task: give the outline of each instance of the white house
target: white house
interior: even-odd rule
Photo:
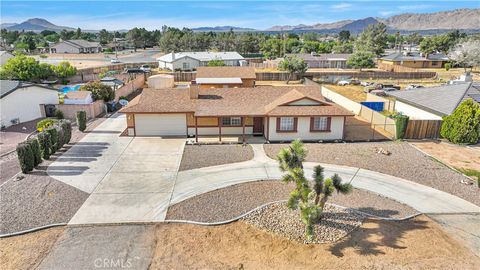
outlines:
[[[239,66],[241,61],[245,59],[237,52],[182,52],[180,53],[170,53],[157,58],[159,62],[159,68],[173,70],[192,70],[198,67],[203,66],[207,66],[208,62],[212,60],[222,60],[226,66]]]
[[[59,104],[58,95],[58,89],[52,88],[47,86],[36,84],[17,81],[1,80],[0,83],[0,90],[1,94],[0,101],[1,104],[0,109],[1,113],[0,116],[1,126],[7,127],[16,124],[29,121],[43,117],[45,113],[43,105],[54,104]]]
[[[93,101],[92,95],[90,91],[69,91],[64,97],[64,104],[68,105],[69,104],[91,104]]]
[[[444,85],[435,87],[421,88],[410,90],[386,92],[388,95],[395,97],[395,111],[400,112],[405,115],[409,116],[413,120],[442,120],[443,116],[449,115],[466,99],[471,98],[477,102],[480,102],[480,85],[470,82],[468,83],[461,83],[449,85]]]
[[[15,56],[7,51],[0,51],[0,65],[4,65],[9,59],[14,57]]]
[[[78,53],[76,54],[83,53],[100,53],[102,50],[102,48],[98,42],[93,42],[77,39],[79,40],[67,40],[61,41],[54,45],[50,48],[50,53]]]

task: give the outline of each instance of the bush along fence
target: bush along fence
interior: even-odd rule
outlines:
[[[72,130],[71,122],[67,120],[61,120],[50,126],[43,131],[38,133],[36,136],[18,144],[16,150],[22,173],[29,173],[45,159],[49,159],[51,155],[60,149],[66,144],[70,142]]]

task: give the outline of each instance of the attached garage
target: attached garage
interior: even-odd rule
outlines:
[[[135,114],[135,130],[136,136],[186,136],[187,129],[186,116],[185,114]]]

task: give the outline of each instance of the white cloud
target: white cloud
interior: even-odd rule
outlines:
[[[348,3],[341,3],[333,5],[330,7],[335,10],[347,10],[353,7],[353,5]]]
[[[388,10],[390,11],[380,11],[379,14],[384,17],[389,16],[395,13],[395,11],[394,11]]]

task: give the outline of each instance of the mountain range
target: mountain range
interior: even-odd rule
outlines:
[[[386,18],[377,18],[369,17],[364,19],[354,20],[345,20],[331,23],[308,25],[301,24],[299,25],[288,25],[276,26],[266,29],[266,31],[307,31],[330,32],[338,32],[344,30],[348,30],[355,33],[362,31],[368,24],[384,23],[390,31],[419,31],[444,30],[462,29],[463,30],[475,30],[480,31],[480,9],[459,9],[455,10],[430,13],[407,13],[396,15]]]
[[[264,30],[231,26],[202,27],[192,28],[193,31],[202,32],[214,31],[215,32],[229,31],[231,29],[238,32],[256,31],[263,32],[273,32],[284,31],[301,32],[310,31],[324,33],[337,33],[343,30],[347,30],[353,33],[358,33],[371,24],[375,24],[380,22],[386,24],[387,28],[389,32],[409,32],[414,31],[428,33],[432,33],[452,30],[457,29],[464,30],[468,32],[480,32],[480,9],[458,9],[456,10],[446,11],[431,13],[407,13],[391,16],[387,18],[378,18],[371,17],[355,20],[345,20],[329,23],[321,23],[310,25],[301,24],[299,25],[277,25]],[[38,18],[34,18],[20,23],[1,23],[0,28],[12,31],[31,31],[40,32],[44,30],[49,30],[58,32],[64,29],[69,30],[74,30],[77,28],[56,25],[44,19]],[[96,32],[100,30],[82,30],[89,32]]]

